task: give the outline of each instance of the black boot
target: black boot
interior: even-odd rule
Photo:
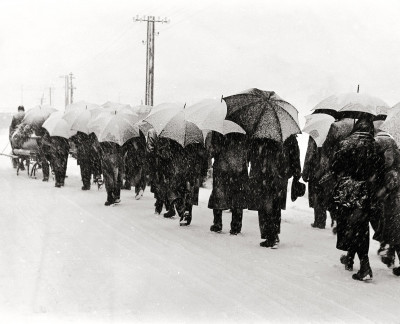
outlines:
[[[400,276],[400,267],[395,267],[397,268],[394,268],[392,272],[393,272],[394,275],[399,276]]]
[[[163,202],[162,201],[157,199],[154,205],[155,207],[155,214],[156,214],[160,215],[162,211],[163,206]]]
[[[114,200],[112,192],[107,192],[107,200],[104,205],[107,206],[113,205],[114,204]]]
[[[268,239],[264,240],[266,241],[260,242],[260,246],[263,247],[271,248],[273,246],[273,242],[270,242],[272,241]]]
[[[364,281],[368,280],[372,280],[373,276],[371,267],[370,266],[368,258],[367,258],[360,261],[360,270],[355,274],[353,274],[352,278],[355,280]]]
[[[168,211],[165,214],[164,212],[164,217],[167,218],[171,218],[175,216],[176,215],[175,208],[174,204],[171,204],[169,207]]]
[[[222,230],[222,210],[214,209],[213,212],[214,217],[213,224],[210,228],[210,231],[215,232],[216,232],[220,233]]]
[[[342,255],[340,258],[340,260],[341,264],[345,265],[345,270],[352,271],[353,271],[353,269],[354,259],[352,258],[348,255]]]
[[[395,249],[391,246],[382,252],[380,254],[382,263],[383,263],[389,267],[389,268],[393,266],[395,263]]]

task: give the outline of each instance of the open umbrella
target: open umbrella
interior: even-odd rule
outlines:
[[[227,112],[227,107],[225,101],[212,99],[205,99],[197,103],[186,108],[185,107],[186,116],[187,120],[197,125],[200,129],[205,130],[211,130],[216,131],[220,133],[224,133],[224,122]]]
[[[96,104],[84,101],[79,101],[77,102],[72,103],[68,105],[67,104],[65,111],[67,112],[71,110],[80,109],[90,109],[88,110],[99,108],[102,106]]]
[[[306,120],[305,125],[302,131],[309,134],[315,141],[318,147],[321,147],[325,140],[329,131],[331,125],[335,120],[335,118],[327,114],[320,113],[316,114],[313,114],[305,116]]]
[[[185,147],[190,144],[197,143],[203,143],[204,141],[202,131],[193,123],[188,121],[186,117],[186,112],[182,105],[168,103],[160,105],[143,120],[152,125],[159,137],[169,138],[177,142],[182,146]]]
[[[140,106],[136,106],[132,107],[133,111],[138,115],[140,119],[143,119],[149,115],[152,110],[153,107],[149,105],[138,105]]]
[[[36,128],[38,128],[42,126],[45,120],[49,117],[51,113],[57,111],[56,109],[52,107],[47,105],[43,105],[43,106],[40,105],[35,107],[28,110],[25,115],[23,121],[22,119],[22,123],[28,124]]]
[[[254,138],[267,138],[282,143],[291,135],[301,133],[298,120],[298,113],[297,109],[287,102],[282,99],[273,91],[264,91],[254,88],[244,92],[224,98],[227,105],[227,115],[226,119],[234,122],[240,125],[246,132],[250,136]]]
[[[138,115],[115,112],[114,114],[102,114],[98,116],[92,120],[88,123],[88,129],[89,133],[94,132],[98,138],[99,142],[105,142],[107,141],[116,143],[122,146],[125,142],[134,137],[139,137],[140,133],[139,126],[136,124],[139,120],[137,116]]]
[[[330,96],[319,103],[314,109],[333,109],[352,118],[358,118],[366,113],[373,115],[377,115],[379,110],[389,106],[385,102],[379,98],[371,96],[367,94],[359,93],[344,93]]]
[[[49,132],[50,136],[59,136],[68,139],[72,136],[76,134],[76,131],[71,130],[71,129],[68,123],[64,118],[63,120],[63,114],[60,110],[56,112],[52,113],[48,119],[43,123],[42,127],[46,129]]]
[[[393,138],[396,142],[399,147],[400,147],[400,126],[399,128],[400,122],[400,103],[399,103],[394,106],[389,111],[386,119],[378,128],[383,131],[388,132]]]
[[[92,119],[92,111],[97,110],[95,109],[100,109],[100,106],[93,104],[89,104],[86,106],[75,106],[75,108],[70,109],[63,114],[63,119],[65,119],[72,130],[74,130],[89,134],[88,126],[88,122]]]

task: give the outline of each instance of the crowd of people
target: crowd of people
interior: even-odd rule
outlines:
[[[57,136],[50,136],[44,128],[30,129],[22,123],[23,113],[21,109],[10,125],[10,138],[13,148],[31,132],[37,134],[38,156],[43,173],[43,181],[49,181],[49,164],[55,175],[55,186],[59,188],[64,186],[68,158],[71,146],[76,147],[74,154],[80,167],[83,190],[90,190],[91,182],[104,181],[107,197],[105,206],[121,203],[121,189],[129,190],[134,186],[136,199],[140,199],[148,184],[155,199],[155,212],[169,218],[178,215],[181,227],[190,225],[193,217],[193,206],[198,204],[200,189],[212,168],[212,190],[207,207],[213,210],[213,223],[209,229],[213,232],[221,232],[223,227],[222,218],[224,210],[231,210],[230,235],[241,233],[244,208],[257,211],[261,238],[260,246],[275,249],[279,247],[281,226],[281,211],[285,209],[288,185],[292,177],[291,194],[292,201],[305,194],[305,186],[300,179],[308,183],[309,206],[314,209],[314,221],[311,226],[317,229],[325,229],[329,211],[333,231],[337,236],[337,249],[345,251],[340,260],[346,270],[352,271],[356,254],[360,262],[359,271],[351,277],[356,280],[369,280],[373,276],[368,257],[370,241],[369,226],[374,230],[373,238],[381,243],[379,251],[382,262],[392,268],[395,263],[395,253],[400,259],[400,152],[392,137],[379,129],[375,116],[365,114],[355,118],[348,118],[344,115],[336,115],[337,119],[331,126],[322,148],[310,136],[303,169],[301,167],[299,146],[295,135],[291,135],[281,143],[268,139],[254,139],[239,133],[221,134],[213,131],[208,134],[203,143],[194,143],[183,147],[173,140],[158,136],[154,129],[130,139],[122,146],[112,142],[99,142],[93,132],[89,135],[79,132],[68,140]],[[400,267],[393,267],[393,274],[400,277]]]

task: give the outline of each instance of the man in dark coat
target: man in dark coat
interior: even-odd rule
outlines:
[[[231,209],[232,215],[230,234],[236,235],[241,232],[242,225],[243,209],[247,208],[248,183],[249,179],[248,174],[248,160],[247,162],[248,150],[246,136],[242,134],[228,134],[225,136],[216,132],[212,132],[207,138],[207,149],[210,157],[214,158],[213,169],[213,189],[209,199],[208,208],[213,209],[214,220],[210,230],[214,232],[222,232],[222,214],[223,210]]]
[[[400,152],[394,140],[386,132],[380,132],[375,137],[379,152],[384,156],[383,176],[379,188],[377,195],[382,202],[383,207],[380,219],[375,220],[378,224],[373,238],[377,240],[382,244],[388,244],[389,248],[385,252],[381,254],[381,259],[389,268],[395,264],[395,252],[400,257]],[[400,267],[393,269],[393,273],[398,276],[400,275]]]
[[[272,140],[266,139],[255,139],[251,145],[249,161],[250,160],[251,166],[249,178],[249,194],[248,210],[258,210],[259,222],[261,238],[266,240],[261,242],[259,246],[266,247],[277,248],[279,244],[280,223],[282,203],[283,200],[282,195],[286,191],[287,184],[285,163],[281,163],[284,159],[282,145]]]
[[[335,187],[333,200],[337,207],[337,249],[348,251],[347,256],[340,262],[344,263],[348,270],[352,270],[354,255],[357,254],[360,260],[360,269],[357,273],[353,275],[353,279],[358,280],[372,279],[372,271],[369,262],[368,252],[369,250],[369,221],[371,202],[373,198],[373,191],[376,190],[374,183],[377,175],[377,165],[379,165],[379,157],[377,147],[373,136],[374,134],[372,119],[366,117],[358,120],[351,135],[347,138],[339,143],[338,149],[335,153],[331,166],[331,169],[334,174],[339,175],[339,181]]]
[[[65,183],[65,179],[69,152],[69,148],[70,148],[68,139],[61,137],[57,136],[53,136],[47,139],[50,143],[50,148],[49,153],[51,158],[51,162],[52,168],[54,172],[55,178],[55,187],[61,188]]]
[[[135,197],[138,201],[142,197],[146,186],[146,140],[144,134],[140,131],[140,136],[132,138],[125,143],[122,148],[123,152],[125,169],[125,176],[126,180],[123,188],[129,190],[131,189],[131,185],[134,184],[135,186]]]
[[[20,125],[22,123],[22,119],[23,121],[25,115],[24,106],[20,106],[19,105],[17,114],[13,115],[10,127],[9,128],[9,139],[12,149],[14,149],[14,147],[13,143],[11,139],[19,124]],[[13,164],[14,168],[16,168],[18,161],[18,159],[13,159]],[[24,170],[24,167],[23,160],[21,160],[20,167],[21,170]]]
[[[326,200],[324,203],[331,216],[333,223],[336,221],[337,212],[335,204],[333,204],[331,198],[333,195],[333,190],[339,180],[337,177],[330,174],[330,168],[333,160],[334,154],[338,149],[339,143],[350,135],[353,129],[355,122],[354,118],[348,118],[343,115],[339,116],[339,120],[333,123],[330,127],[325,141],[322,146],[321,155],[321,166],[320,170],[322,174],[321,176],[317,175],[317,177],[321,179],[320,182],[322,189],[325,193]],[[336,227],[334,227],[332,232],[336,233]]]
[[[308,190],[309,206],[314,209],[314,221],[311,225],[312,227],[321,229],[325,228],[326,224],[327,212],[325,204],[326,199],[325,194],[323,190],[319,184],[321,173],[321,148],[318,148],[316,142],[310,135],[308,145],[303,168],[302,177],[305,182],[308,182]]]
[[[161,158],[158,153],[158,137],[156,132],[153,128],[148,131],[147,137],[146,148],[146,158],[150,180],[150,190],[154,195],[155,200],[156,198],[155,207],[155,213],[159,215],[162,211],[163,205],[165,205],[168,211],[168,203],[166,197],[164,176],[163,175],[164,168],[161,164]]]
[[[39,149],[38,154],[38,160],[40,163],[42,169],[43,177],[42,181],[48,182],[47,181],[49,180],[50,168],[49,164],[51,164],[51,156],[50,152],[51,148],[50,136],[47,131],[47,130],[42,127],[36,129],[35,134],[39,137],[37,140],[38,145]]]
[[[100,142],[100,147],[102,167],[104,181],[107,193],[107,199],[104,206],[109,206],[120,202],[120,194],[122,183],[122,174],[123,162],[122,151],[121,146],[115,143],[111,142]]]
[[[96,135],[92,133],[88,135],[82,132],[78,132],[70,139],[76,144],[77,152],[77,163],[80,167],[81,174],[81,178],[83,185],[81,189],[84,190],[90,190],[91,185],[91,181],[92,173],[94,179],[98,181],[101,177],[101,162],[99,152],[99,144],[97,140]]]

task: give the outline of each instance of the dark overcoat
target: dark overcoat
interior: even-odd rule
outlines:
[[[281,198],[284,192],[286,192],[287,181],[285,171],[285,166],[282,146],[276,142],[268,139],[254,139],[250,147],[249,159],[251,164],[249,179],[249,190],[248,209],[253,210],[267,210],[271,201],[281,202]]]
[[[347,138],[339,143],[338,149],[335,153],[332,162],[331,169],[335,174],[339,175],[339,180],[334,190],[334,195],[333,199],[338,207],[337,224],[337,248],[345,251],[352,250],[356,251],[369,244],[369,214],[374,187],[372,184],[377,172],[377,165],[379,162],[378,153],[375,141],[371,133],[366,132],[356,131]]]
[[[248,143],[244,134],[229,134],[225,136],[219,133],[213,132],[207,149],[211,158],[214,158],[213,169],[213,189],[209,200],[208,207],[212,209],[245,209],[248,205],[248,197],[249,191],[248,184],[249,180],[248,171]]]
[[[385,159],[385,164],[383,182],[378,194],[379,198],[383,199],[383,214],[380,219],[378,229],[375,233],[374,238],[381,242],[384,242],[392,245],[396,245],[400,244],[400,152],[394,140],[388,135],[384,133],[377,133],[379,134],[375,137],[379,152],[383,152]]]
[[[322,174],[321,169],[322,168],[321,164],[322,148],[318,148],[316,142],[310,135],[309,139],[303,167],[302,176],[303,180],[308,183],[308,190],[309,206],[314,209],[315,203],[315,195],[322,192],[319,182],[320,178]]]
[[[67,168],[67,164],[69,151],[70,146],[68,140],[62,137],[56,136],[51,136],[50,139],[50,146],[49,150],[51,165],[55,173],[60,173],[65,175],[65,173]]]

